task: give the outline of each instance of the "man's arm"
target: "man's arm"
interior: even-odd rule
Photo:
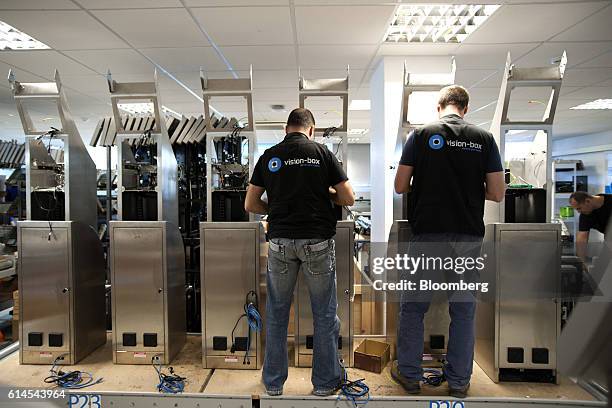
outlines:
[[[586,258],[588,253],[587,248],[588,241],[589,237],[589,231],[578,231],[576,237],[576,255],[584,261],[582,262],[586,262]]]
[[[350,206],[354,205],[355,197],[353,189],[349,181],[347,180],[336,184],[330,190],[330,199],[336,204],[340,206]]]
[[[396,193],[399,194],[408,193],[410,190],[410,185],[413,173],[414,167],[409,165],[404,165],[400,164],[398,167],[395,178],[394,187]]]
[[[485,199],[490,200],[496,202],[500,202],[504,200],[506,186],[505,185],[504,174],[503,170],[498,172],[492,172],[486,174],[485,183]]]
[[[268,213],[268,205],[261,198],[265,191],[264,187],[256,186],[258,185],[249,184],[247,190],[244,207],[247,212],[264,215]]]

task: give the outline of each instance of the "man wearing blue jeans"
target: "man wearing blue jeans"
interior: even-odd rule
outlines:
[[[285,137],[283,141],[265,151],[255,166],[245,200],[245,209],[249,212],[268,215],[269,256],[267,278],[266,323],[266,342],[263,372],[263,381],[268,395],[281,395],[288,374],[287,331],[291,304],[298,273],[303,273],[309,289],[314,326],[312,381],[314,395],[325,396],[336,392],[343,375],[337,353],[337,348],[340,322],[337,316],[335,244],[336,215],[333,204],[342,205],[354,205],[354,195],[346,174],[337,159],[327,147],[314,141],[315,123],[312,113],[305,109],[299,108],[292,111],[288,118]],[[269,202],[261,200],[265,191]]]
[[[441,257],[441,259],[477,258],[480,252],[484,228],[484,200],[503,201],[505,190],[503,167],[496,142],[490,133],[463,120],[468,109],[469,95],[462,86],[452,85],[441,90],[438,103],[439,120],[415,130],[408,136],[395,178],[396,193],[409,193],[409,220],[413,234],[409,244],[409,256]],[[410,394],[420,393],[424,336],[423,320],[432,299],[432,291],[421,291],[417,293],[402,292],[398,325],[397,360],[392,367],[391,374]],[[444,370],[451,397],[464,398],[467,394],[472,373],[474,342],[475,295],[468,291],[448,292],[450,320],[447,360]],[[418,282],[421,278],[441,282],[476,282],[479,278],[477,271],[433,270],[419,270],[415,275],[404,277]]]

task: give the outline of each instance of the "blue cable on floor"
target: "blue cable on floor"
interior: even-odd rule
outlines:
[[[50,384],[56,384],[58,387],[66,389],[82,389],[102,382],[104,378],[100,378],[95,381],[91,373],[77,370],[73,371],[64,372],[60,369],[56,369],[58,361],[66,354],[59,356],[54,360],[51,370],[50,368],[51,375],[45,378],[43,382]]]
[[[160,362],[158,365],[154,364],[154,367],[157,372],[159,378],[159,382],[157,386],[158,391],[164,393],[173,393],[171,394],[182,393],[184,390],[186,377],[182,377],[174,373],[173,367],[169,367],[170,374],[164,374],[162,371],[162,366]]]
[[[354,407],[367,404],[370,400],[369,388],[365,382],[363,378],[349,382],[347,370],[343,367],[343,378],[339,388],[340,390],[337,400],[340,400],[343,396],[349,401],[351,401]]]

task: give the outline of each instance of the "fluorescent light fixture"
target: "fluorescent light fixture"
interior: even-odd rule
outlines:
[[[500,6],[496,4],[478,5],[434,4],[406,4],[400,5],[386,33],[385,42],[440,43],[461,43],[487,20]]]
[[[50,49],[50,47],[4,22],[0,21],[0,51],[7,50],[33,50]]]
[[[575,106],[570,108],[572,110],[605,110],[612,109],[612,99],[600,99],[593,101]]]
[[[367,111],[371,109],[371,101],[369,100],[359,100],[355,99],[350,102],[348,110],[353,111]]]
[[[117,103],[118,108],[128,113],[136,115],[153,115],[153,103]],[[162,111],[167,114],[180,119],[181,115],[175,111],[167,107],[162,105]]]

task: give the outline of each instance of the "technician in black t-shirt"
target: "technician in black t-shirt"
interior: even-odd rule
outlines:
[[[469,96],[464,87],[453,85],[441,90],[437,108],[440,119],[415,130],[408,136],[395,178],[395,189],[398,194],[410,192],[409,219],[413,234],[409,247],[410,256],[418,257],[424,254],[430,256],[475,258],[479,256],[484,230],[483,216],[485,199],[500,202],[504,199],[505,187],[503,169],[498,148],[492,134],[463,120],[468,108]],[[462,398],[466,396],[471,376],[473,359],[475,300],[472,293],[449,293],[449,311],[451,318],[448,343],[447,360],[444,370],[451,396]],[[424,342],[423,319],[431,301],[431,290],[419,294],[418,300],[412,295],[403,292],[400,308],[397,351],[398,361],[393,364],[391,374],[410,394],[420,393],[421,368]],[[445,279],[460,280],[469,280],[468,276],[451,271],[445,275]],[[422,274],[406,277],[415,280],[431,278],[435,271],[429,277],[424,270],[418,272]]]
[[[287,330],[291,303],[298,272],[303,273],[310,293],[314,327],[312,377],[313,395],[326,396],[335,392],[342,379],[342,372],[337,353],[337,348],[340,324],[337,314],[335,244],[336,218],[333,203],[344,206],[354,205],[354,194],[345,172],[334,154],[325,146],[314,141],[315,123],[312,113],[299,107],[290,113],[286,128],[286,135],[283,141],[265,151],[255,166],[245,200],[245,209],[249,212],[268,215],[269,258],[268,263],[266,311],[266,341],[263,380],[268,395],[281,395],[288,371],[287,346]],[[263,192],[267,192],[268,204],[261,199]]]
[[[569,203],[574,209],[580,213],[579,220],[579,230],[576,237],[576,250],[579,257],[585,259],[587,253],[586,248],[588,242],[590,229],[595,229],[604,234],[606,234],[610,222],[610,218],[612,211],[612,195],[602,194],[593,196],[585,192],[575,192],[570,195]]]

